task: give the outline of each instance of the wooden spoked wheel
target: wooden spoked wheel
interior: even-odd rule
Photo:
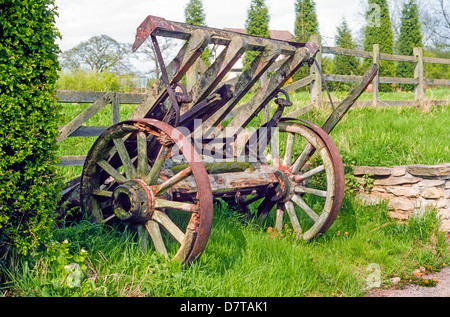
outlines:
[[[178,130],[163,122],[151,118],[129,121],[125,121],[108,128],[96,141],[88,153],[83,169],[80,190],[82,208],[98,222],[108,222],[117,221],[125,223],[127,227],[138,232],[140,246],[146,248],[150,243],[157,252],[165,257],[180,261],[185,264],[194,260],[203,252],[209,237],[212,222],[213,202],[210,184],[207,173],[199,156],[191,144]],[[176,187],[188,177],[196,184],[196,191],[183,195]],[[184,168],[175,174],[170,168],[175,160],[184,164]]]
[[[279,155],[274,151],[270,151],[275,154],[270,163],[280,181],[279,185],[274,195],[279,197],[265,197],[257,208],[261,217],[273,225],[274,232],[282,233],[285,225],[289,227],[297,238],[301,238],[305,240],[310,240],[320,234],[325,233],[334,221],[340,209],[344,197],[345,185],[344,171],[342,161],[335,145],[329,136],[320,128],[308,122],[282,120],[278,123],[279,133]],[[272,209],[276,204],[276,210],[275,214]],[[268,215],[272,219],[266,219]]]

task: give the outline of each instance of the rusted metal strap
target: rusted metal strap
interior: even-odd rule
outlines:
[[[164,83],[166,87],[166,89],[172,104],[172,106],[175,112],[175,117],[176,115],[174,126],[178,126],[180,119],[180,107],[177,100],[175,93],[170,84],[166,69],[162,55],[158,42],[155,36],[151,35],[152,42],[157,56],[159,65],[160,65],[162,77]]]

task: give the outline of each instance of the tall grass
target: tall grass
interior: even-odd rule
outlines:
[[[421,267],[441,268],[444,262],[449,259],[446,249],[445,236],[439,232],[435,213],[430,213],[422,218],[413,218],[407,223],[398,223],[388,217],[386,205],[364,207],[351,197],[346,197],[341,213],[328,232],[312,242],[295,241],[289,234],[289,228],[285,228],[284,236],[272,237],[256,224],[243,222],[238,215],[224,205],[216,205],[211,235],[202,257],[187,269],[155,255],[153,250],[144,253],[139,248],[135,239],[129,232],[122,229],[103,226],[86,221],[56,230],[54,239],[61,242],[69,240],[73,254],[83,248],[88,251],[87,266],[83,279],[93,285],[82,296],[106,296],[110,297],[139,296],[218,297],[250,296],[255,297],[346,296],[364,296],[368,289],[369,267],[375,263],[380,269],[381,285],[390,285],[390,277],[410,273]],[[24,296],[45,296],[44,287],[56,277],[50,274],[46,257],[37,257],[32,261],[21,260],[11,272],[12,281],[1,290],[5,295]],[[65,278],[63,274],[55,278],[59,281]]]

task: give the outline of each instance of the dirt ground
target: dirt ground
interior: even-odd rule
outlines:
[[[373,289],[368,292],[367,297],[450,297],[450,267],[444,267],[441,271],[433,274],[423,275],[423,279],[429,279],[434,278],[439,281],[435,287],[425,287],[413,284],[405,285],[398,289],[393,288],[389,289]]]

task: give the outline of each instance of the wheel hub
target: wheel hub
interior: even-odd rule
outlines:
[[[278,181],[278,185],[275,189],[275,194],[272,199],[272,201],[282,201],[288,198],[291,191],[291,187],[290,182],[285,172],[281,170],[275,170],[273,171]]]
[[[113,195],[113,207],[115,215],[122,221],[136,223],[144,223],[150,219],[153,213],[154,199],[154,195],[143,181],[139,180],[131,180],[115,188]]]

